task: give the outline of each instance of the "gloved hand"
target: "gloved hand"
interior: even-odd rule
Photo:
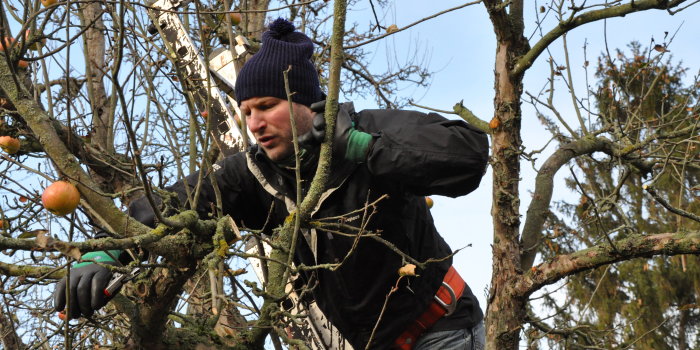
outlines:
[[[347,110],[340,107],[338,112],[333,140],[333,152],[334,156],[358,163],[365,161],[372,139],[372,135],[355,129],[354,124]],[[318,145],[324,141],[326,124],[324,119],[325,101],[320,101],[309,106],[314,113],[311,131],[299,137],[299,142],[302,147],[308,147]]]
[[[70,319],[76,319],[82,317],[88,317],[92,316],[94,312],[104,306],[112,298],[105,296],[104,290],[113,275],[108,268],[88,261],[85,261],[74,265],[71,269],[70,280]],[[119,263],[111,257],[118,258],[121,252],[120,250],[110,250],[108,255],[105,251],[90,252],[83,255],[82,260],[93,260],[106,265],[116,265]],[[57,283],[54,293],[54,307],[57,312],[63,311],[66,305],[66,279],[65,277]]]

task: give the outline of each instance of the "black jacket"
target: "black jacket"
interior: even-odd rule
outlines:
[[[355,227],[364,226],[365,233],[375,233],[395,247],[421,262],[450,255],[451,250],[437,231],[424,197],[431,194],[455,197],[467,194],[477,188],[486,168],[488,156],[488,141],[484,133],[462,121],[446,119],[436,114],[391,110],[366,110],[355,114],[351,104],[343,104],[340,112],[351,114],[358,130],[372,134],[374,138],[366,163],[334,162],[326,191],[312,216],[313,220],[353,213],[331,221]],[[305,229],[296,249],[295,263],[309,265],[344,262],[336,271],[320,269],[304,274],[302,279],[315,282],[313,295],[319,307],[356,349],[364,349],[387,296],[398,279],[397,271],[404,263],[401,256],[382,243],[367,237],[359,239],[352,255],[346,256],[355,243],[356,237]],[[246,154],[241,153],[228,157],[216,166],[215,177],[223,199],[223,212],[232,216],[240,226],[271,232],[294,210],[295,186],[292,172],[269,161],[257,147],[253,146]],[[419,277],[405,278],[388,300],[385,313],[373,339],[372,348],[385,349],[430,303],[452,261],[448,259],[428,264],[426,269],[417,271]],[[482,314],[475,297],[467,287],[457,315],[462,326],[470,326],[481,320]],[[131,214],[142,222],[153,226],[153,215],[142,200],[131,206]],[[215,201],[211,185],[207,182],[202,189],[198,209],[203,216]],[[385,194],[389,196],[376,204],[376,211],[356,211]],[[316,166],[304,168],[304,193],[310,181]],[[180,182],[170,189],[184,196],[184,183]],[[197,174],[188,177],[187,182],[195,183]],[[466,280],[468,271],[461,271]]]

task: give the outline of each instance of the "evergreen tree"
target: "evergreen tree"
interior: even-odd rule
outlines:
[[[674,64],[662,45],[646,50],[637,42],[631,44],[629,55],[619,50],[616,58],[604,56],[599,59],[596,75],[599,80],[594,96],[597,102],[597,130],[605,131],[622,145],[635,148],[629,157],[661,160],[658,173],[652,178],[614,159],[594,156],[578,157],[567,186],[581,195],[578,203],[558,203],[560,218],[550,217],[543,252],[544,257],[570,252],[607,241],[612,242],[632,236],[655,233],[692,231],[700,228],[700,222],[691,218],[700,214],[700,201],[697,194],[700,177],[698,138],[672,137],[674,131],[698,124],[697,98],[700,91],[700,83],[684,84],[685,69],[679,64]],[[700,346],[697,342],[700,319],[700,258],[696,255],[680,255],[671,257],[659,256],[649,259],[640,258],[602,267],[570,277],[566,286],[567,303],[572,307],[556,315],[554,323],[559,330],[550,334],[550,346],[569,349],[585,345],[608,348],[661,349],[691,349]],[[686,215],[673,215],[661,202],[684,211]],[[659,135],[663,141],[644,142],[651,135]],[[546,304],[553,306],[558,303],[551,296]],[[623,251],[626,247],[618,246],[613,249]]]

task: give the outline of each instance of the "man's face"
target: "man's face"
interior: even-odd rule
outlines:
[[[249,129],[253,134],[257,142],[271,160],[276,162],[281,161],[291,156],[294,150],[293,143],[292,130],[290,120],[289,101],[274,97],[253,97],[242,102],[241,109],[246,118],[246,122]],[[302,135],[309,131],[312,123],[313,113],[308,107],[297,103],[293,103],[293,108],[298,135]]]

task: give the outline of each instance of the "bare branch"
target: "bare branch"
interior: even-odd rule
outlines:
[[[616,254],[613,248],[608,244],[603,244],[569,254],[557,256],[552,260],[533,267],[526,272],[513,287],[513,292],[521,296],[526,296],[546,285],[550,285],[563,278],[577,273],[620,261],[643,257],[650,257],[658,255],[700,254],[700,231],[678,233],[667,233],[648,235],[635,235],[628,238],[616,241],[615,245],[621,254]]]
[[[687,0],[675,0],[671,1],[665,0],[636,0],[628,3],[598,10],[593,10],[560,22],[556,27],[547,33],[524,55],[520,58],[512,69],[511,74],[515,75],[519,75],[523,73],[533,64],[535,60],[550,44],[563,35],[573,29],[585,24],[608,18],[618,17],[622,17],[628,14],[653,9],[671,9],[685,2]]]

